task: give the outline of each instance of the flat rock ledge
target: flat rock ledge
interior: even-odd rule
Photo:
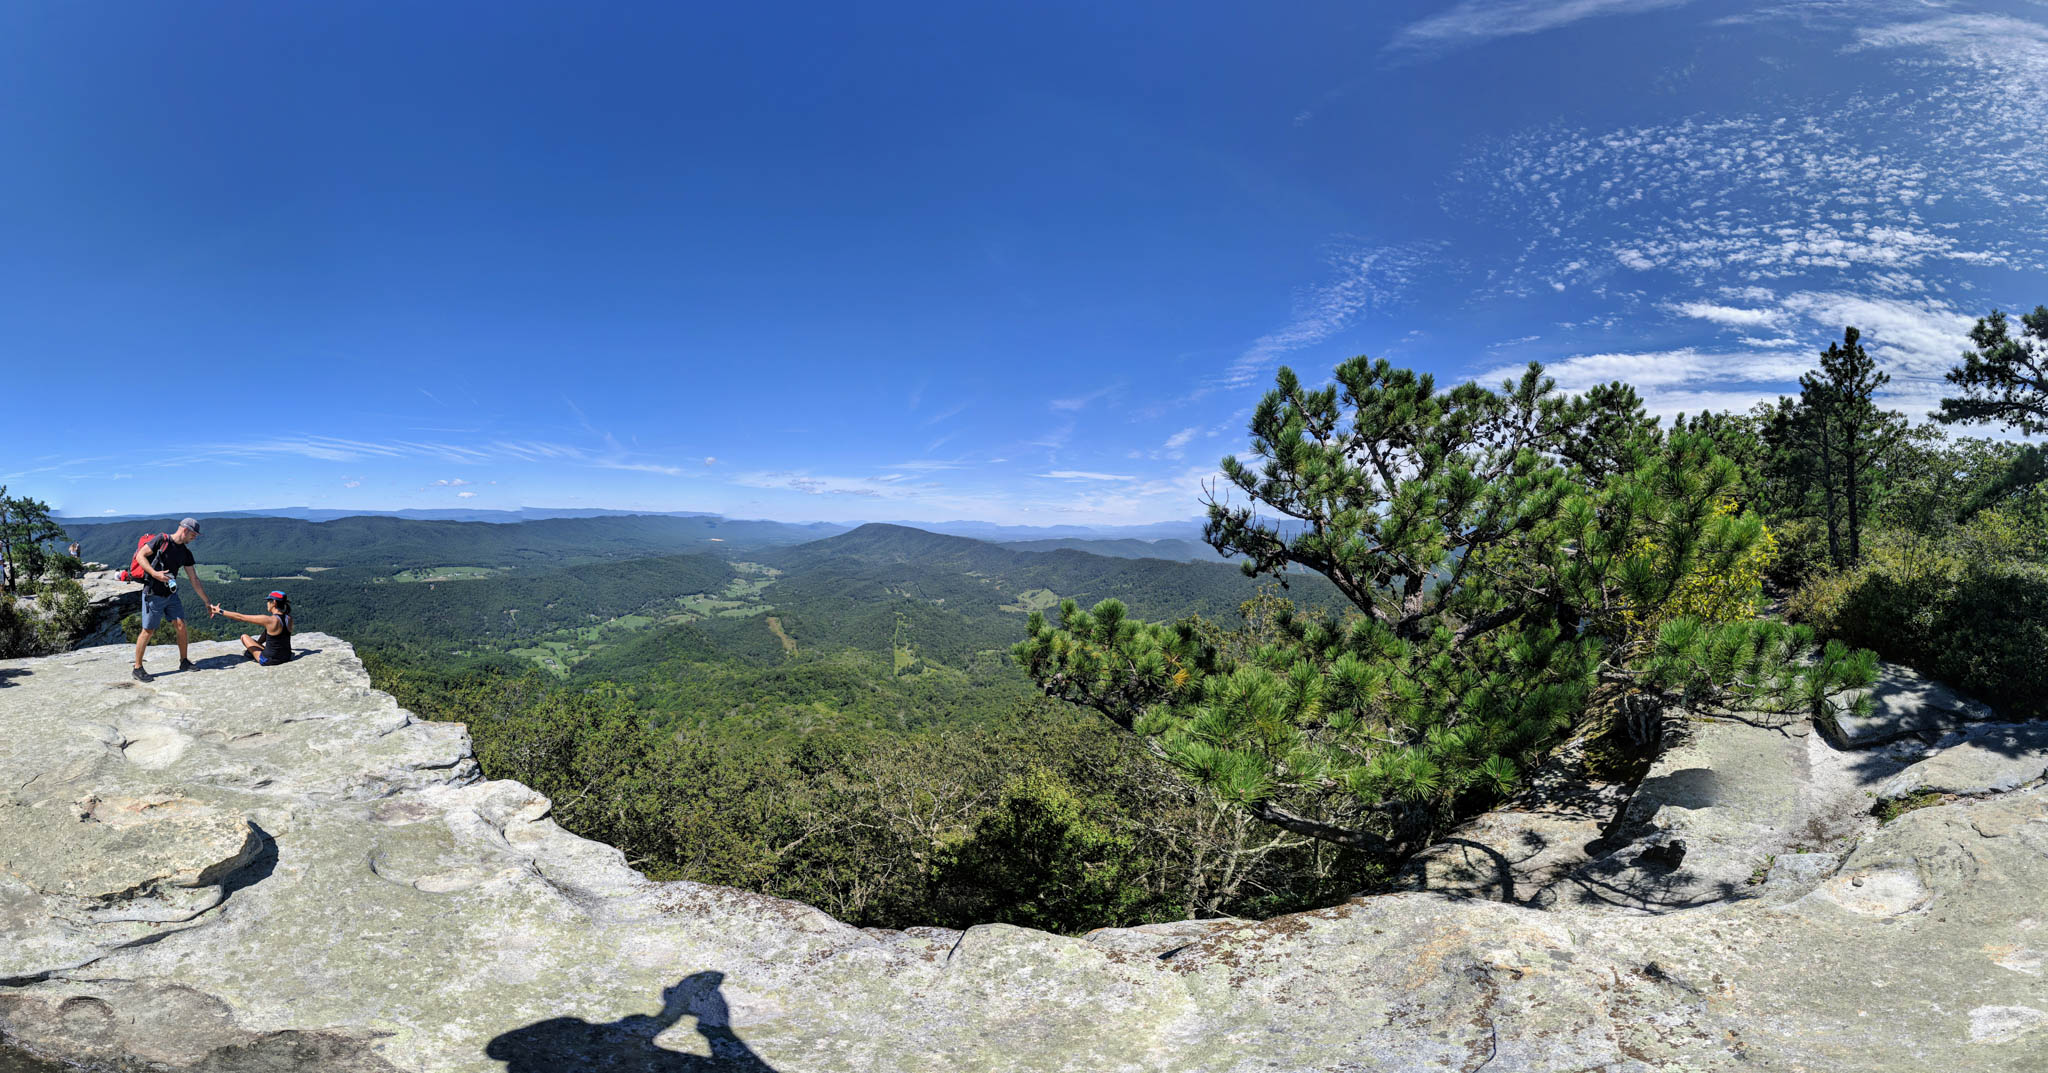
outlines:
[[[194,645],[202,670],[132,683],[121,646],[0,664],[0,958],[0,1030],[15,1047],[100,1069],[240,1073],[267,1071],[1123,1071],[1947,1070],[2039,1072],[2048,1034],[2048,796],[2038,785],[1909,812],[1798,883],[1766,884],[1767,895],[1672,913],[1568,913],[1429,892],[1391,894],[1276,920],[1203,922],[1062,937],[1005,926],[858,930],[801,905],[705,884],[649,882],[614,850],[559,830],[544,798],[516,782],[480,782],[462,726],[421,722],[375,689],[344,641],[304,633],[306,658],[274,669],[246,665],[227,644]],[[1659,811],[1688,808],[1678,768]],[[1800,743],[1751,761],[1792,764]]]

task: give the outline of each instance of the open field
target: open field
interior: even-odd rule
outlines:
[[[1017,594],[1016,599],[1008,604],[1001,605],[1000,610],[1019,613],[1049,610],[1059,604],[1059,597],[1050,590],[1038,588],[1025,590]]]
[[[771,613],[775,608],[761,596],[772,585],[780,571],[754,563],[736,563],[746,576],[732,580],[717,593],[695,593],[662,602],[637,612],[570,629],[557,631],[530,645],[507,650],[513,655],[531,660],[558,677],[566,677],[575,665],[601,649],[643,631],[715,618],[744,618]],[[787,652],[795,653],[797,644],[783,629],[779,619],[769,618],[770,627]],[[433,580],[422,576],[411,580]]]
[[[507,572],[506,568],[467,566],[439,566],[430,568],[407,570],[392,576],[391,580],[410,583],[473,580],[488,578]]]

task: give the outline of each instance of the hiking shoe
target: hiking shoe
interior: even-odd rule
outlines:
[[[132,677],[135,681],[146,683],[153,682],[153,677],[143,668],[138,666],[133,668]]]
[[[195,671],[199,668],[189,659],[181,659],[178,670],[181,672],[190,671]]]

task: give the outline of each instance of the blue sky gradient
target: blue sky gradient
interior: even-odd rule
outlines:
[[[1894,406],[1925,413],[1974,316],[2047,301],[2048,4],[1463,0],[1457,3],[874,5],[15,5],[1,13],[0,307],[10,414],[0,435],[0,481],[76,515],[307,505],[338,508],[597,506],[808,520],[973,518],[1020,524],[1116,524],[1186,517],[1280,363],[1316,378],[1357,352],[1486,381],[1539,359],[1570,389],[1617,377],[1636,382],[1660,413],[1744,407],[1779,393],[1851,322],[1894,376]]]

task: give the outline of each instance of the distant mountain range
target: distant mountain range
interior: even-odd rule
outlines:
[[[393,511],[347,510],[301,507],[282,507],[220,512],[200,512],[191,516],[201,519],[270,517],[322,522],[354,517],[388,517],[422,520],[514,523],[537,520],[616,516],[721,517],[708,512],[673,511],[669,512],[622,510],[594,508],[549,508],[523,507],[512,510],[449,508],[441,509],[405,509]],[[67,515],[59,513],[54,516],[63,521],[87,524],[126,522],[152,519],[159,516],[146,514],[116,515]],[[853,528],[847,525],[835,527],[841,530]]]
[[[728,518],[711,512],[525,507],[509,510],[452,508],[385,511],[290,507],[195,513],[200,520],[273,518],[322,523],[352,518],[377,518],[506,524],[551,520],[620,517],[647,517],[705,519],[722,523],[766,527],[783,526],[809,540],[850,531],[864,524],[885,524],[1003,544],[1024,551],[1079,550],[1119,558],[1159,558],[1184,561],[1218,561],[1222,558],[1201,542],[1202,526],[1200,519],[1124,526],[1018,526],[966,520],[938,522],[892,521],[873,523],[790,523]],[[67,528],[175,520],[181,515],[55,515]]]

